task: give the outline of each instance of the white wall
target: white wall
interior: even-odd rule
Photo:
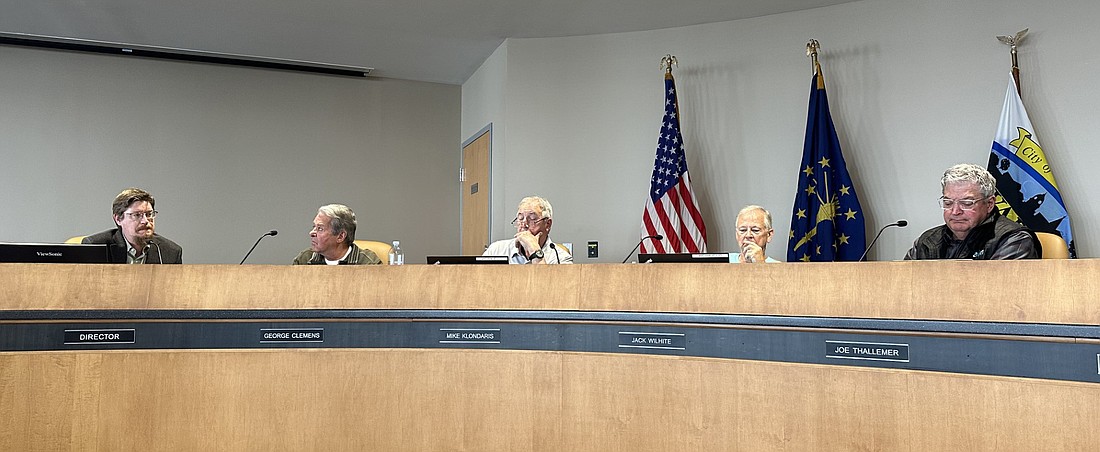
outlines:
[[[491,162],[489,186],[491,190],[496,186],[495,182],[503,176],[503,169],[508,155],[496,152],[498,146],[505,142],[507,131],[506,97],[508,41],[504,41],[479,68],[462,87],[462,100],[461,135],[463,142],[477,138],[478,134],[488,126],[492,125],[490,146]],[[494,195],[491,200],[490,213],[490,221],[495,224],[499,218],[514,218],[505,206],[504,197]]]
[[[547,39],[508,39],[505,78],[496,88],[505,96],[507,139],[494,143],[495,204],[508,218],[518,199],[531,192],[546,196],[555,206],[554,240],[568,242],[601,241],[601,259],[580,262],[618,261],[635,245],[662,114],[662,74],[657,65],[664,53],[676,54],[681,64],[675,71],[689,165],[708,228],[710,250],[734,249],[733,224],[736,209],[751,202],[767,206],[775,217],[776,238],[767,251],[783,259],[804,136],[811,68],[803,49],[808,38],[819,39],[831,107],[847,162],[867,217],[868,242],[879,225],[906,217],[911,226],[886,232],[870,258],[884,260],[900,258],[922,230],[942,223],[938,179],[946,167],[962,161],[985,165],[1009,78],[1009,49],[994,38],[1029,27],[1032,31],[1019,52],[1024,100],[1068,205],[1081,257],[1098,257],[1100,237],[1092,226],[1100,220],[1100,209],[1088,201],[1100,188],[1100,157],[1090,148],[1100,97],[1094,83],[1100,57],[1093,47],[1094,17],[1100,17],[1100,3],[1083,0],[1063,1],[1047,4],[1023,1],[869,0],[811,10],[722,23],[631,33]],[[496,102],[494,95],[465,96],[463,130],[477,130],[485,118],[465,114],[484,108],[469,103]],[[494,221],[494,239],[512,234],[506,221]],[[465,86],[485,84],[479,72]]]
[[[237,263],[261,233],[276,228],[281,234],[264,240],[248,262],[285,264],[309,245],[307,233],[318,206],[333,202],[347,203],[359,215],[358,239],[401,240],[410,262],[421,262],[427,253],[458,253],[457,169],[459,165],[460,86],[384,79],[358,79],[267,70],[0,46],[0,207],[0,241],[54,242],[111,228],[110,205],[115,195],[126,186],[147,188],[158,200],[157,231],[183,245],[186,263]]]

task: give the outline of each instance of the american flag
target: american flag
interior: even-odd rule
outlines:
[[[675,83],[671,72],[665,72],[665,112],[657,149],[651,181],[651,187],[641,225],[641,238],[659,234],[663,236],[663,240],[642,240],[642,250],[646,253],[697,253],[706,252],[706,229],[691,186],[680,128]]]

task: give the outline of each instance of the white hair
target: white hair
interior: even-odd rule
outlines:
[[[975,164],[961,163],[948,168],[943,175],[941,179],[941,189],[946,188],[948,183],[966,182],[973,183],[977,185],[983,198],[987,198],[996,194],[996,179],[984,168]]]
[[[757,205],[749,205],[742,208],[738,213],[736,218],[739,218],[744,215],[750,212],[755,211],[761,211],[764,215],[764,224],[767,229],[772,229],[772,217],[769,211],[761,206]]]
[[[522,199],[518,205],[518,208],[521,209],[525,206],[538,206],[541,213],[542,218],[553,219],[552,207],[548,200],[538,196],[530,196]]]

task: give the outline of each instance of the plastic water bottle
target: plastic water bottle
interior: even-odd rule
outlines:
[[[392,242],[392,248],[389,254],[389,259],[390,265],[404,265],[404,256],[403,252],[400,247],[400,242],[396,240]]]

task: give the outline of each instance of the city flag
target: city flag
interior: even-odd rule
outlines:
[[[864,216],[853,185],[845,165],[837,135],[830,114],[824,82],[818,65],[812,78],[803,158],[800,167],[797,192],[795,198],[787,254],[787,262],[806,261],[857,261],[864,251],[865,241]]]
[[[642,240],[642,250],[646,253],[706,253],[706,229],[691,185],[681,132],[675,83],[671,71],[665,74],[665,104],[663,121],[657,146],[651,181],[651,187],[647,200],[641,226],[641,237],[656,235],[664,236],[662,240]]]
[[[1015,81],[1011,76],[987,169],[997,181],[997,207],[1004,216],[1022,224],[1035,232],[1045,232],[1059,235],[1066,241],[1071,259],[1077,257],[1066,206],[1056,184],[1052,169],[1039,143],[1017,90]]]

